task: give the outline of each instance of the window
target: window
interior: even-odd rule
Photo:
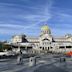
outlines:
[[[49,46],[48,49],[49,51]]]
[[[40,49],[42,48],[41,46]]]
[[[59,48],[66,48],[64,46],[60,46]]]
[[[43,49],[44,51],[44,46]]]
[[[72,46],[66,46],[66,48],[72,48]]]
[[[52,49],[54,47],[49,47]]]

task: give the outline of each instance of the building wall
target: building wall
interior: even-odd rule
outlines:
[[[15,35],[17,36],[13,36],[11,40],[12,43],[22,42],[22,36]]]
[[[43,50],[48,51],[61,52],[69,51],[72,50],[72,48],[66,48],[66,46],[72,46],[72,36],[70,35],[66,35],[63,37],[53,37],[49,28],[47,30],[47,26],[46,29],[44,28],[43,27],[39,37],[25,37],[25,38],[28,42],[29,43],[33,46],[33,49],[39,51],[37,50],[42,51]],[[11,40],[12,43],[22,43],[23,40],[21,39],[25,39],[21,37],[24,35],[15,35],[17,36],[13,36]],[[64,48],[60,48],[60,46],[64,46]],[[54,41],[53,42],[53,40],[54,40]]]

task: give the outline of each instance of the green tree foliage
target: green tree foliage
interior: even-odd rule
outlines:
[[[6,44],[3,44],[3,50],[8,49],[6,50],[11,50],[11,46]]]
[[[6,44],[2,43],[0,43],[0,52],[1,52],[5,50],[11,50],[11,45]]]

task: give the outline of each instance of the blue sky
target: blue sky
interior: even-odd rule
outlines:
[[[21,34],[25,34],[29,36],[29,35],[32,36],[38,36],[40,32],[40,27],[43,25],[47,24],[50,28],[52,32],[52,35],[57,36],[62,36],[68,33],[71,33],[72,35],[72,0],[0,0],[0,40],[8,40],[10,39],[12,35]]]

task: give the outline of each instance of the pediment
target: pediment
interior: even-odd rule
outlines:
[[[51,41],[47,38],[45,38],[41,41]]]

